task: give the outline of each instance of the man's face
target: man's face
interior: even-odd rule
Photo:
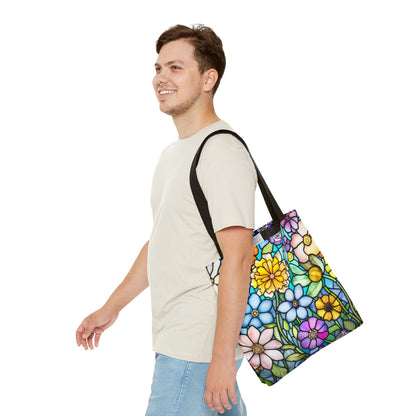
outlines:
[[[165,44],[161,49],[155,66],[156,74],[153,80],[153,86],[158,100],[160,104],[160,110],[165,113],[174,117],[185,113],[190,109],[198,104],[203,91],[203,76],[200,72],[198,63],[194,57],[194,46],[186,40],[180,39]]]

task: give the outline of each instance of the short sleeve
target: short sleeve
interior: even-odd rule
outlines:
[[[231,135],[222,134],[210,138],[204,146],[197,168],[197,177],[208,204],[213,226],[214,232],[230,226],[241,226],[254,230],[255,210],[255,192],[257,184],[257,174],[252,160],[246,148],[238,139]]]

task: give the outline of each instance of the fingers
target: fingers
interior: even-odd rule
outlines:
[[[100,331],[99,333],[98,331],[95,335],[95,347],[98,347],[99,346],[99,342],[101,335]]]
[[[78,346],[82,345],[86,351],[88,348],[88,339],[91,334],[91,330],[89,328],[88,330],[89,322],[85,319],[78,328],[76,332],[76,338],[77,344]]]
[[[204,398],[205,402],[211,410],[214,410],[213,400],[212,397],[212,393],[206,390]]]
[[[233,388],[228,390],[228,394],[230,399],[233,404],[237,404],[238,400],[236,395],[235,386],[233,386]]]
[[[93,333],[91,334],[90,334],[86,340],[87,340],[88,346],[91,350],[94,349],[93,343],[94,333]]]
[[[237,402],[235,395],[235,391],[234,390],[234,395],[230,394],[231,393],[229,389],[227,395],[227,391],[223,391],[220,395],[221,403],[224,408],[229,410],[232,407],[229,401],[229,398],[235,405]],[[234,396],[234,401],[233,399]]]
[[[217,396],[219,399],[219,405],[217,400],[216,404],[216,408],[220,413],[224,413],[224,408],[227,409],[231,409],[231,406],[229,402],[227,392],[225,391],[221,391],[221,392],[217,394]]]
[[[99,343],[99,340],[103,331],[103,330],[96,328],[94,330],[87,339],[88,345],[88,346],[91,350],[94,349],[94,345],[96,347],[98,347]],[[94,339],[94,343],[93,341]]]
[[[78,328],[76,332],[76,341],[78,346],[82,345],[85,350],[90,349],[94,349],[94,345],[98,347],[100,338],[103,331],[104,330],[95,326],[95,322],[92,316],[86,317]]]
[[[101,335],[101,333],[97,332],[92,332],[88,337],[84,337],[87,335],[81,335],[81,338],[78,344],[78,346],[82,345],[85,350],[91,349],[91,350],[95,348],[93,347],[98,347],[99,343],[99,339]]]
[[[228,410],[232,408],[231,403],[230,405],[229,398],[235,405],[238,401],[235,392],[235,387],[232,391],[228,390],[228,395],[227,390],[223,390],[219,392],[206,393],[205,398],[206,404],[213,410],[217,410],[220,414],[224,413],[226,408]]]
[[[80,327],[83,325],[80,325],[77,330],[76,333],[76,342],[78,346],[80,346],[82,341],[82,337],[81,335],[83,331],[84,330]]]
[[[83,321],[76,331],[76,341],[78,346],[84,345],[82,346],[87,349],[86,346],[84,337],[85,333],[86,330],[84,325],[84,321]]]

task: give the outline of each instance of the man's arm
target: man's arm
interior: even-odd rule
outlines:
[[[149,241],[147,241],[141,250],[130,270],[123,281],[121,283],[115,290],[109,298],[106,303],[107,306],[118,313],[129,303],[145,289],[149,286],[147,271],[148,247]]]
[[[235,349],[246,309],[250,283],[251,266],[253,258],[253,230],[240,226],[233,226],[218,231],[216,235],[223,254],[223,260],[220,270],[217,305],[217,319],[213,350],[212,360],[208,370],[206,382],[205,400],[209,407],[223,413],[223,407],[230,409],[228,395],[233,403],[237,402],[235,391],[235,385],[237,370],[235,359]]]
[[[130,270],[124,279],[111,295],[102,308],[86,317],[76,331],[76,340],[78,346],[83,345],[84,349],[93,349],[93,345],[98,348],[100,338],[103,331],[112,325],[117,318],[119,313],[122,309],[145,289],[149,286],[148,280],[147,269],[148,245],[149,241],[147,241],[141,250]],[[95,334],[94,344],[92,343]]]

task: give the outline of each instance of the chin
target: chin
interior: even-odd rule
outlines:
[[[166,114],[174,117],[177,116],[184,114],[187,110],[188,109],[181,106],[169,107],[163,107],[161,104],[160,109],[160,111]]]
[[[163,108],[161,105],[160,107],[160,111],[165,114],[169,115],[173,115],[172,113],[172,109],[168,108]]]

